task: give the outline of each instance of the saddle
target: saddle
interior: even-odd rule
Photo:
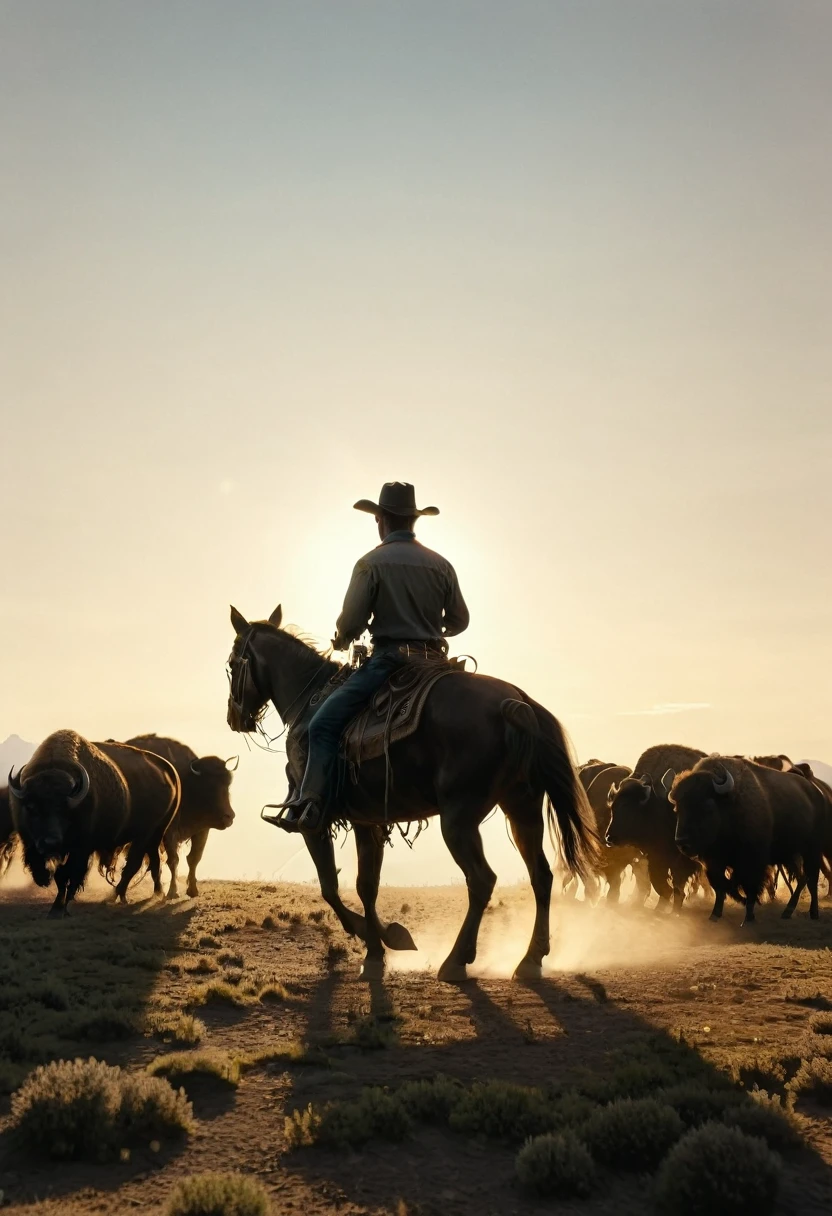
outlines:
[[[387,683],[378,690],[368,705],[347,727],[342,737],[340,751],[342,758],[353,766],[384,755],[391,744],[409,736],[418,729],[427,696],[436,683],[447,675],[465,670],[464,661],[450,660],[443,655],[434,658],[410,660],[392,674]]]

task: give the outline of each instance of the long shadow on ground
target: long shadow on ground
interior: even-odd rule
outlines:
[[[404,1081],[443,1074],[465,1082],[496,1080],[540,1087],[604,1080],[632,1052],[642,1058],[669,1061],[683,1073],[687,1062],[704,1082],[724,1083],[725,1078],[695,1050],[609,998],[603,984],[589,975],[561,976],[530,985],[500,980],[471,981],[451,992],[431,975],[412,973],[362,987],[340,971],[323,978],[311,1000],[308,1036],[313,1043],[332,1035],[332,1009],[339,999],[363,1000],[370,1015],[389,1014],[416,989],[426,1011],[427,1030],[421,1040],[364,1053],[348,1046],[334,1048],[337,1087],[324,1072],[295,1074],[286,1112],[327,1101],[336,1091],[339,1100],[357,1097],[365,1085],[386,1086],[392,1091]],[[427,1216],[469,1213],[584,1212],[588,1216],[642,1214],[652,1209],[648,1179],[611,1174],[609,1188],[584,1202],[533,1201],[520,1192],[513,1178],[516,1146],[468,1139],[446,1128],[417,1126],[413,1135],[399,1145],[376,1140],[354,1153],[316,1147],[299,1149],[284,1159],[284,1165],[336,1200]],[[783,1215],[797,1211],[820,1216],[832,1210],[832,1171],[811,1146],[785,1161],[784,1181],[776,1211]],[[445,1040],[441,1016],[432,1020],[430,1011],[446,1009],[451,1000],[457,1025],[467,1020],[470,1034],[462,1040]]]
[[[143,1020],[152,994],[194,910],[191,904],[142,901],[124,907],[96,902],[78,903],[64,920],[48,920],[42,898],[22,896],[0,903],[0,1117],[8,1113],[10,1093],[36,1065],[52,1060],[94,1057],[121,1066],[134,1058]],[[20,1188],[38,1190],[36,1163],[23,1161],[7,1133],[0,1138],[0,1190],[17,1193]],[[68,1194],[89,1182],[89,1166],[79,1163],[50,1172],[50,1192]],[[96,1185],[106,1190],[124,1183],[125,1177],[147,1167],[152,1157],[133,1160],[129,1167],[97,1167]],[[154,1154],[152,1160],[155,1165],[164,1154]]]

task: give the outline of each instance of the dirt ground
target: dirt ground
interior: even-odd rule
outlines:
[[[651,1210],[645,1179],[619,1178],[589,1201],[539,1204],[521,1194],[514,1179],[515,1147],[467,1139],[446,1129],[421,1127],[400,1145],[372,1142],[360,1152],[287,1148],[283,1116],[308,1104],[353,1097],[367,1084],[395,1087],[403,1080],[445,1074],[466,1081],[500,1079],[534,1086],[608,1070],[611,1058],[625,1048],[674,1040],[722,1070],[765,1068],[767,1059],[793,1056],[814,1009],[832,1006],[832,904],[824,902],[820,922],[810,922],[804,905],[789,924],[780,920],[777,907],[763,906],[756,927],[740,929],[741,910],[732,906],[719,926],[708,923],[708,903],[697,897],[679,919],[624,905],[619,911],[561,899],[553,905],[553,951],[544,981],[529,985],[509,979],[531,932],[533,904],[525,887],[498,889],[484,923],[475,977],[459,987],[436,982],[436,968],[462,923],[464,888],[382,889],[381,914],[406,924],[421,949],[392,957],[387,979],[369,984],[358,979],[360,956],[311,886],[207,881],[198,899],[159,905],[137,891],[129,908],[114,907],[97,891],[85,895],[65,922],[46,921],[47,898],[29,888],[0,890],[0,972],[6,968],[0,1001],[0,1063],[7,1061],[7,1091],[28,1068],[26,1034],[32,1034],[32,1059],[88,1054],[137,1069],[171,1048],[148,1033],[147,1018],[191,1009],[199,984],[224,977],[242,994],[242,1005],[208,1003],[193,1010],[207,1027],[199,1048],[251,1054],[299,1044],[326,1052],[327,1068],[306,1057],[251,1066],[233,1092],[203,1083],[190,1091],[199,1123],[184,1145],[134,1151],[129,1161],[109,1165],[43,1163],[23,1159],[8,1136],[9,1094],[0,1099],[0,1187],[6,1207],[43,1216],[162,1212],[175,1180],[208,1169],[237,1169],[256,1174],[273,1196],[275,1212],[433,1214],[567,1212],[634,1214]],[[822,1110],[803,1103],[799,1109],[809,1117],[808,1147],[789,1162],[777,1213],[832,1212],[832,1129]],[[43,1009],[30,987],[44,975],[61,984],[70,1001],[65,1010]],[[385,1044],[361,1042],[361,1026],[386,1027]],[[256,997],[271,982],[286,987],[275,1001]]]

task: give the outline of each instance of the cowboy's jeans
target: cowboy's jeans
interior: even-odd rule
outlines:
[[[329,696],[317,710],[310,722],[308,730],[308,759],[299,798],[310,797],[326,802],[331,793],[333,770],[337,759],[340,741],[344,729],[368,704],[372,697],[404,662],[399,645],[376,649],[370,658],[347,679],[344,684]]]

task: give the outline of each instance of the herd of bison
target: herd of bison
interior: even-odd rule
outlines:
[[[751,757],[712,755],[680,745],[659,745],[644,752],[633,769],[592,759],[574,774],[585,814],[593,819],[600,845],[586,887],[587,898],[595,903],[607,883],[606,900],[617,903],[623,874],[631,868],[642,903],[654,889],[661,909],[671,904],[678,913],[691,885],[709,884],[714,896],[713,919],[721,916],[726,895],[744,904],[746,921],[753,921],[756,903],[782,879],[791,891],[783,916],[790,917],[804,889],[808,888],[811,918],[818,918],[818,883],[821,872],[829,879],[832,860],[832,789],[805,764],[793,764],[785,755]],[[229,790],[236,761],[198,755],[176,740],[146,734],[124,742],[90,742],[72,730],[60,730],[43,741],[27,764],[0,791],[0,852],[7,863],[20,847],[24,865],[38,886],[58,888],[50,914],[61,915],[84,884],[93,861],[115,886],[116,898],[125,901],[129,885],[146,861],[157,895],[162,896],[161,865],[163,849],[170,875],[168,897],[176,897],[179,848],[189,840],[187,895],[197,896],[196,870],[211,829],[224,830],[234,821]],[[564,874],[565,888],[575,880]]]

